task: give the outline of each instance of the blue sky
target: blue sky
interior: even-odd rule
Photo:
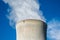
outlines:
[[[10,14],[7,12],[7,10],[9,7],[9,5],[4,3],[2,0],[0,0],[0,40],[16,40],[16,30],[11,27],[10,28],[9,21],[6,16],[6,14]],[[43,11],[43,15],[45,16],[47,22],[46,22],[47,24],[50,20],[54,19],[58,20],[59,23],[60,21],[60,0],[39,0],[39,2],[41,6],[40,5],[41,9],[39,9]],[[47,40],[53,40],[51,38],[47,38]],[[60,27],[59,25],[58,29]],[[51,25],[50,24],[50,26],[51,26]],[[51,27],[51,29],[52,29],[52,28]]]

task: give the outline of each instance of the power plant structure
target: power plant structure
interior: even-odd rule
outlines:
[[[24,20],[17,22],[16,27],[16,40],[46,40],[46,36],[47,24],[44,22],[40,20],[34,19],[26,19],[28,20]]]

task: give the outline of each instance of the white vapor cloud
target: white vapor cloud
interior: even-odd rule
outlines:
[[[45,22],[45,19],[43,15],[41,10],[38,9],[40,8],[38,3],[36,1],[38,0],[3,0],[4,2],[9,4],[9,5],[12,9],[9,15],[10,16],[7,16],[10,21],[10,25],[12,25],[14,23],[18,22],[22,20],[29,19],[36,19],[41,20]],[[9,10],[8,9],[8,11],[9,11]]]
[[[55,19],[54,19],[49,22],[48,23],[47,35],[47,38],[50,38],[52,40],[60,40],[60,21],[59,21]]]

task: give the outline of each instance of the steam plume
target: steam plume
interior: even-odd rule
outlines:
[[[48,23],[48,27],[47,34],[47,38],[50,38],[52,40],[60,40],[60,21],[59,21],[55,19],[54,19],[49,22]]]
[[[10,20],[10,24],[14,25],[11,23],[12,21],[14,23],[15,21],[15,23],[22,20],[29,19],[36,19],[41,20],[45,22],[45,19],[43,15],[41,10],[39,10],[39,4],[35,1],[37,0],[3,0],[4,2],[9,4],[12,9],[8,17],[9,21]]]

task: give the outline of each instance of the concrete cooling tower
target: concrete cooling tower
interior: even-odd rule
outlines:
[[[29,20],[24,20],[17,22],[16,27],[16,40],[46,40],[46,32],[47,24],[44,22],[40,20],[28,19]]]

